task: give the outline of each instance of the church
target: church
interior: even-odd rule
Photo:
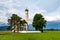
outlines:
[[[25,12],[25,19],[23,20],[22,18],[21,22],[23,23],[24,21],[24,25],[20,27],[19,27],[16,25],[20,23],[19,20],[15,26],[12,26],[12,32],[14,32],[18,30],[19,31],[28,31],[28,11],[29,11],[26,7]]]

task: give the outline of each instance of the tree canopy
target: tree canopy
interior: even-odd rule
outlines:
[[[17,31],[22,30],[22,26],[25,26],[23,25],[28,23],[24,20],[21,20],[22,18],[15,14],[12,14],[11,18],[7,20],[9,21],[8,22],[10,26],[7,28],[11,30],[13,29],[15,33],[15,28],[16,30]]]
[[[10,25],[8,29],[12,29],[13,25],[15,29],[16,26],[15,25],[19,26],[18,27],[18,29],[21,25],[21,17],[17,16],[19,15],[13,14],[12,13],[11,19],[8,19],[8,21],[9,25]]]
[[[39,13],[35,14],[34,18],[33,19],[33,24],[32,22],[33,28],[34,26],[36,30],[41,30],[39,31],[43,32],[43,27],[46,27],[46,21],[43,16],[42,14],[37,14]]]

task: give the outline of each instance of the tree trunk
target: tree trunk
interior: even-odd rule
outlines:
[[[41,29],[41,32],[43,32],[43,26]]]
[[[38,29],[39,28],[35,27],[35,30],[38,31]]]

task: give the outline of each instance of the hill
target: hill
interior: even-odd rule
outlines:
[[[52,22],[47,22],[46,28],[44,29],[60,29],[60,21],[50,21]],[[8,24],[6,23],[0,22],[0,29],[3,30],[7,28],[8,26]],[[29,25],[28,29],[31,30],[35,30],[35,28],[31,25],[33,24],[29,24]]]

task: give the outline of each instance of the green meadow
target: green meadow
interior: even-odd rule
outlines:
[[[16,33],[5,31],[0,31],[0,40],[60,40],[60,31],[46,31],[42,33]]]

